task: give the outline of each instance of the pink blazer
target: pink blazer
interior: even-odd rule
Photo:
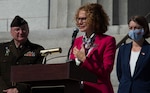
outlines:
[[[114,93],[113,90],[113,88],[110,79],[110,75],[112,71],[114,63],[116,48],[116,42],[114,37],[106,35],[96,35],[94,43],[90,51],[87,56],[86,60],[79,66],[87,69],[89,69],[88,70],[96,75],[97,75],[98,78],[97,83],[85,82],[84,83],[84,89],[85,93]],[[82,43],[83,36],[76,38],[73,48],[74,47],[76,46],[79,49],[81,49],[83,42]],[[70,59],[75,59],[74,55],[73,54],[71,50]]]

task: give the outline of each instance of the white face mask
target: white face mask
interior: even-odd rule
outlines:
[[[143,38],[144,32],[144,30],[142,29],[136,29],[134,30],[130,30],[128,33],[129,37],[134,40],[137,41],[138,41]]]

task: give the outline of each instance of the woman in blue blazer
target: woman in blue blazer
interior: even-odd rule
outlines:
[[[145,39],[149,37],[149,28],[148,23],[145,18],[146,17],[140,16],[133,16],[129,21],[128,25],[130,30],[128,33],[130,39],[132,39],[132,42],[121,46],[119,49],[117,59],[117,75],[119,82],[118,93],[150,93],[150,45]]]

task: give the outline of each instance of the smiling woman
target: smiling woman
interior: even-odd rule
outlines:
[[[103,8],[100,4],[96,3],[90,3],[80,7],[77,11],[75,16],[76,24],[81,32],[84,32],[84,35],[79,37],[75,39],[73,47],[71,51],[70,58],[70,59],[75,60],[76,64],[82,68],[84,68],[95,74],[98,78],[97,82],[95,83],[83,81],[83,87],[84,93],[114,93],[113,90],[112,85],[110,81],[110,75],[112,71],[114,63],[115,53],[116,49],[116,45],[115,38],[104,34],[107,30],[107,26],[109,25],[108,19],[109,19]]]

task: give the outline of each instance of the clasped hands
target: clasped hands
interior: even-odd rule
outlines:
[[[82,46],[80,50],[78,49],[77,49],[76,45],[73,49],[73,53],[74,55],[79,61],[84,62],[86,58],[85,50],[83,46]]]

